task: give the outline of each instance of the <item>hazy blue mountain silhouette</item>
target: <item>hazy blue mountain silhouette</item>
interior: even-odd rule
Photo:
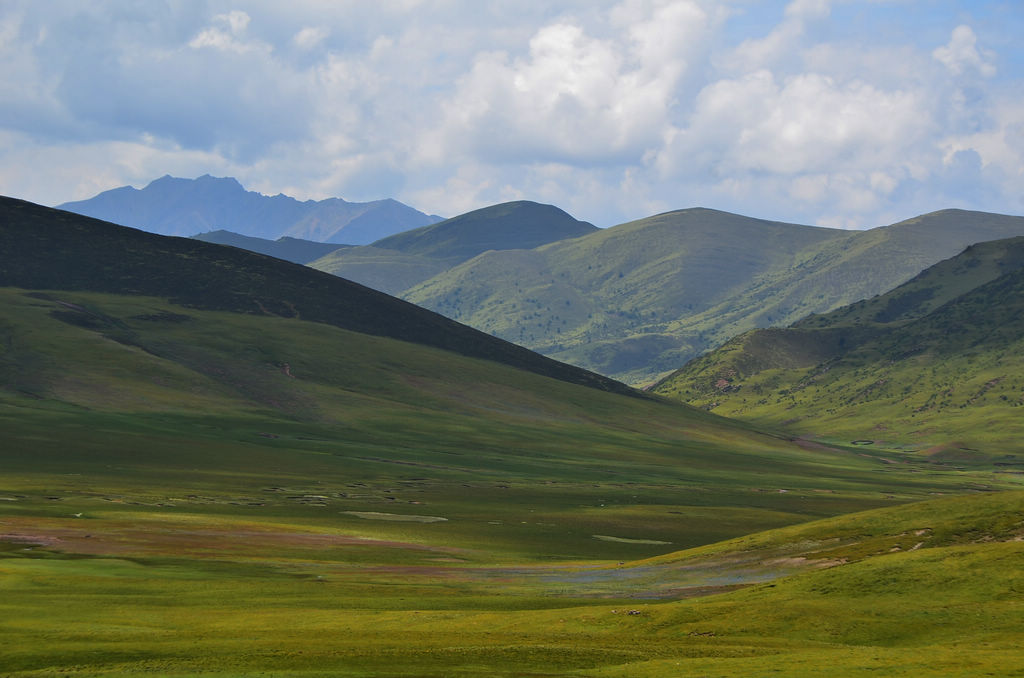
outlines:
[[[163,235],[188,236],[220,230],[225,230],[247,236],[275,240],[283,236],[301,239],[342,244],[367,244],[396,233],[442,221],[440,217],[425,214],[392,199],[361,203],[335,198],[318,201],[300,201],[282,194],[270,196],[247,190],[234,178],[219,178],[205,175],[192,180],[165,175],[141,189],[126,186],[103,192],[92,198],[58,205],[60,209]]]

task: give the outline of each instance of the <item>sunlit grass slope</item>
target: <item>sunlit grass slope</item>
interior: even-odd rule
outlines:
[[[823,315],[811,316],[787,329],[753,331],[694,361],[654,388],[657,392],[730,415],[769,425],[784,425],[802,433],[909,447],[952,459],[982,455],[999,460],[1007,470],[1020,470],[1024,419],[1020,414],[1024,393],[1024,237],[979,244],[931,268],[894,291]]]
[[[412,254],[368,245],[359,247],[341,249],[310,262],[311,267],[346,279],[355,281],[379,291],[394,295],[446,270],[449,266],[445,261],[419,254]]]
[[[626,375],[635,371],[647,375],[674,368],[705,347],[710,338],[700,335],[706,328],[684,327],[686,319],[737,293],[753,279],[769,271],[790,269],[797,261],[796,253],[827,240],[847,236],[843,231],[767,221],[705,209],[689,209],[665,213],[527,251],[488,252],[402,293],[403,298],[539,351],[606,374]]]

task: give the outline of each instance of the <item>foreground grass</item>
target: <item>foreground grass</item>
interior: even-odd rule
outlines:
[[[729,675],[865,671],[876,665],[923,675],[982,669],[1010,676],[1021,626],[1019,599],[1021,493],[988,493],[1019,487],[1019,478],[987,463],[953,465],[915,455],[803,445],[670,403],[602,392],[431,349],[301,321],[198,311],[147,298],[5,290],[2,295],[0,540],[0,671],[9,676],[234,675],[302,676]],[[938,504],[911,504],[938,495],[983,493]],[[834,517],[880,506],[884,512]]]
[[[1024,491],[932,502],[811,523],[670,557],[677,569],[700,560],[713,573],[712,557],[752,555],[745,568],[770,579],[736,591],[682,601],[583,599],[560,595],[582,571],[473,568],[412,567],[399,571],[331,561],[325,550],[292,546],[294,552],[264,550],[258,538],[220,551],[221,560],[184,550],[175,557],[74,555],[53,543],[9,549],[0,560],[3,658],[7,675],[230,675],[313,676],[582,675],[623,676],[724,675],[853,675],[881,671],[888,675],[1020,675],[1024,603]],[[847,543],[859,524],[863,533],[891,532],[883,537],[900,542],[908,525],[932,531],[922,548],[898,552],[879,542],[866,552]],[[766,549],[774,545],[805,556],[810,565],[783,578]],[[182,529],[168,523],[161,532],[149,521],[150,547]],[[625,577],[651,562],[585,571],[590,575],[613,572]],[[840,542],[851,560],[840,565],[820,547]],[[202,521],[196,521],[190,538],[201,542]],[[814,566],[828,555],[828,568]]]

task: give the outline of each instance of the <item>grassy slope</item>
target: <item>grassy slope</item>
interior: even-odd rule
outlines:
[[[415,306],[348,281],[295,264],[235,249],[192,240],[159,236],[10,198],[0,198],[0,286],[123,292],[161,296],[189,306],[316,321],[359,332],[417,342],[472,356],[496,361],[573,382],[624,393],[631,391],[615,381],[562,364]]]
[[[43,293],[10,291],[4,294],[2,375],[8,392],[5,429],[32,443],[8,450],[7,470],[30,470],[40,463],[40,431],[49,431],[53,467],[88,475],[75,486],[117,486],[120,493],[136,481],[98,467],[90,457],[68,456],[62,445],[74,436],[94,450],[108,446],[117,460],[151,437],[148,464],[169,480],[182,475],[173,452],[183,445],[222,452],[208,478],[197,468],[191,481],[239,498],[279,483],[279,471],[243,463],[247,474],[231,480],[219,475],[249,454],[294,456],[284,477],[327,480],[331,470],[333,495],[344,490],[345,477],[380,478],[387,488],[399,478],[439,477],[441,497],[455,488],[485,480],[462,513],[476,516],[497,485],[509,485],[503,499],[541,514],[587,525],[590,531],[551,530],[549,535],[577,557],[637,548],[593,542],[594,533],[695,545],[747,528],[747,520],[792,521],[926,496],[990,478],[946,469],[938,480],[904,476],[890,483],[879,481],[878,461],[853,453],[809,451],[698,411],[667,403],[616,396],[432,349],[353,333],[321,324],[183,309],[155,299],[58,292]],[[715,527],[676,520],[666,511],[701,505],[711,515],[722,509]],[[339,510],[370,510],[392,503],[378,492],[361,501],[342,501]],[[643,534],[621,534],[635,529],[647,516]]]
[[[712,210],[694,209],[668,213],[546,246],[531,252],[492,252],[471,260],[404,293],[405,298],[482,329],[567,361],[609,374],[644,376],[666,370],[707,346],[703,327],[688,327],[683,320],[741,291],[748,282],[765,272],[793,267],[802,248],[847,235],[843,232],[751,219]]]
[[[979,242],[1024,234],[1024,218],[964,210],[949,209],[923,215],[885,227],[849,233],[845,237],[829,240],[809,250],[793,270],[776,271],[756,281],[739,295],[709,309],[695,321],[718,323],[717,343],[754,327],[785,326],[795,322],[812,312],[819,313],[883,293],[903,283],[922,270]]]
[[[757,327],[788,324],[812,312],[821,312],[888,290],[941,258],[951,256],[972,242],[1024,233],[1024,218],[954,210],[934,213],[884,228],[854,233],[756,220],[720,212],[696,209],[667,213],[528,252],[492,252],[470,260],[403,293],[404,298],[559,359],[631,382],[643,383],[739,333]]]
[[[530,249],[555,241],[587,234],[598,230],[592,225],[575,219],[557,207],[526,201],[516,201],[482,208],[438,223],[397,234],[372,243],[377,247],[454,262],[459,262],[489,250]]]
[[[819,316],[811,316],[787,330],[759,330],[740,337],[692,363],[656,387],[655,391],[733,416],[790,426],[801,432],[933,449],[938,453],[966,455],[980,452],[993,455],[1019,451],[1023,429],[1016,408],[1024,404],[1021,319],[1024,315],[1024,237],[975,245],[960,255],[931,268],[892,292]]]

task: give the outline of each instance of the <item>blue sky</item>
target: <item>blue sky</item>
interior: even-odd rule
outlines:
[[[393,197],[425,211],[449,216],[505,200],[528,199],[553,203],[602,227],[683,206],[706,206],[765,218],[846,228],[873,227],[949,206],[1024,215],[1024,2],[768,0],[568,0],[561,2],[236,0],[230,1],[5,0],[0,6],[0,193],[52,205],[127,184],[139,187],[164,174],[236,176],[248,189],[307,198],[342,197],[353,201]]]

